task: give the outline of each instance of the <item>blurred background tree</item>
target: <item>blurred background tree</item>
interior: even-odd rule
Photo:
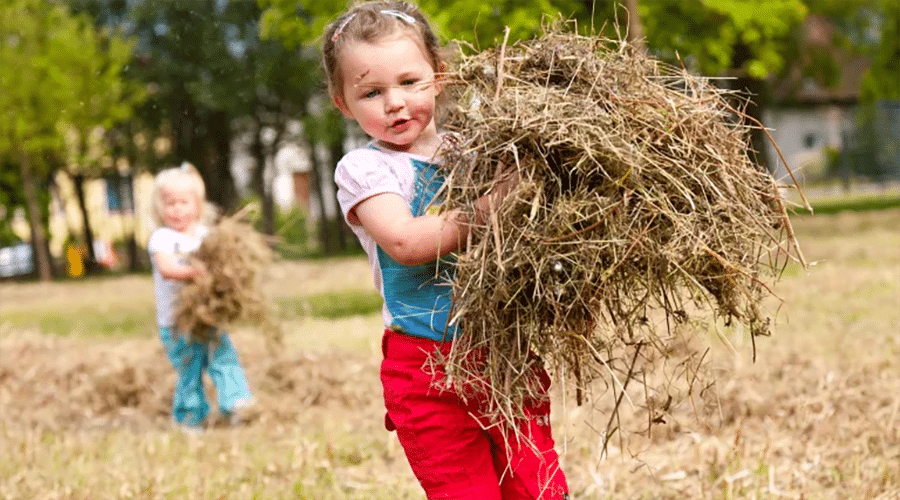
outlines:
[[[0,76],[0,108],[4,112],[0,124],[0,158],[5,166],[17,168],[22,189],[20,197],[10,196],[7,201],[21,200],[25,205],[38,274],[43,281],[51,279],[53,272],[48,248],[47,229],[48,205],[44,189],[55,171],[64,168],[65,134],[72,130],[85,132],[92,126],[106,126],[129,117],[133,104],[142,98],[139,88],[124,81],[120,73],[131,57],[131,42],[119,33],[96,31],[87,16],[73,15],[62,5],[34,0],[10,0],[0,3],[0,40],[0,58],[4,66]]]

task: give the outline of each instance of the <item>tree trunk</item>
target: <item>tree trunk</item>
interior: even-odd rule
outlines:
[[[237,205],[237,192],[231,170],[231,117],[226,111],[213,111],[207,117],[208,142],[210,146],[209,168],[204,170],[208,172],[204,179],[207,184],[207,197],[227,213],[233,212]]]
[[[126,188],[129,193],[130,206],[128,208],[130,222],[129,227],[125,236],[124,244],[128,262],[128,268],[129,272],[138,272],[141,266],[139,261],[138,247],[135,234],[139,222],[139,218],[135,209],[134,184],[134,180],[138,172],[139,157],[140,155],[135,140],[135,135],[133,131],[133,126],[134,122],[130,122],[121,131],[125,137],[124,150],[125,155],[130,166],[130,171]]]
[[[41,211],[38,200],[36,182],[29,158],[23,154],[20,159],[20,164],[24,193],[28,215],[33,253],[36,259],[36,266],[40,281],[51,281],[53,276],[52,265],[48,248],[48,240],[41,215]]]
[[[86,252],[85,259],[85,269],[86,273],[92,273],[96,271],[98,267],[93,246],[93,234],[85,198],[84,187],[85,176],[81,174],[76,174],[72,176],[76,195],[83,222],[83,227],[82,236],[84,240]]]
[[[628,41],[640,48],[644,49],[644,33],[638,10],[638,0],[625,0],[625,7],[628,12]]]
[[[172,131],[173,137],[172,154],[175,162],[190,161],[200,170],[202,166],[200,164],[201,157],[195,143],[195,132],[197,125],[197,111],[188,92],[184,87],[183,82],[178,82],[173,92],[171,118],[172,116]]]
[[[763,125],[763,107],[768,104],[768,89],[766,81],[748,77],[739,77],[734,80],[734,89],[745,95],[749,94],[750,101],[746,106],[744,113],[753,119],[747,124],[751,126],[751,146],[755,154],[753,158],[761,168],[774,173],[773,162],[768,156],[768,139],[765,133],[753,120]]]
[[[321,184],[322,180],[321,171],[321,163],[317,151],[318,144],[314,143],[310,143],[309,151],[310,169],[310,179],[312,186],[311,192],[315,194],[319,211],[319,219],[318,223],[320,248],[323,254],[327,255],[332,252],[334,246],[329,228],[329,223],[324,196]]]
[[[257,122],[257,129],[254,135],[254,139],[250,149],[256,164],[253,173],[252,184],[259,198],[262,212],[262,227],[261,229],[264,234],[272,235],[275,233],[274,214],[274,206],[271,186],[266,182],[265,177],[266,158],[265,147],[262,142],[262,125]]]
[[[337,163],[345,154],[344,140],[346,136],[343,128],[340,128],[341,132],[337,138],[331,144],[329,150],[330,164],[335,167]],[[339,216],[336,226],[337,245],[339,250],[344,251],[348,248],[347,228]],[[335,205],[339,207],[336,197],[336,190],[335,193]]]

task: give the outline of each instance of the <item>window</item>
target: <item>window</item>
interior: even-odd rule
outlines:
[[[115,174],[106,177],[106,190],[107,206],[110,213],[131,213],[134,209],[134,205],[132,193],[132,179],[130,175],[125,175]]]
[[[818,135],[815,133],[808,133],[804,136],[803,141],[804,147],[807,149],[811,149],[815,147],[818,143]]]

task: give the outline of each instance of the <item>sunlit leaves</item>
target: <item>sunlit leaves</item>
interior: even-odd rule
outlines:
[[[786,65],[785,48],[807,14],[807,8],[802,0],[693,0],[687,1],[665,0],[645,1],[640,6],[649,46],[671,56],[677,55],[690,60],[695,65],[694,70],[707,75],[735,74],[761,79],[781,71]]]
[[[134,104],[144,98],[142,89],[125,82],[120,75],[130,60],[133,44],[116,33],[100,33],[86,18],[70,15],[63,5],[35,0],[9,0],[0,4],[0,18],[16,21],[0,23],[0,38],[8,42],[0,45],[0,58],[4,65],[4,71],[0,72],[0,102],[4,115],[0,125],[0,156],[14,157],[20,153],[29,154],[43,150],[64,147],[63,131],[70,126],[86,130],[98,125],[106,127],[131,115]]]

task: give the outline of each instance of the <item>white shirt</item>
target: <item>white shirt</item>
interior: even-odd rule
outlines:
[[[164,278],[157,267],[154,254],[161,252],[173,254],[184,264],[188,264],[188,256],[198,249],[203,239],[208,233],[208,227],[197,225],[193,234],[184,234],[167,227],[161,227],[154,231],[148,242],[148,249],[152,266],[157,313],[157,322],[160,327],[170,327],[175,326],[175,309],[179,294],[184,285],[183,281]]]

